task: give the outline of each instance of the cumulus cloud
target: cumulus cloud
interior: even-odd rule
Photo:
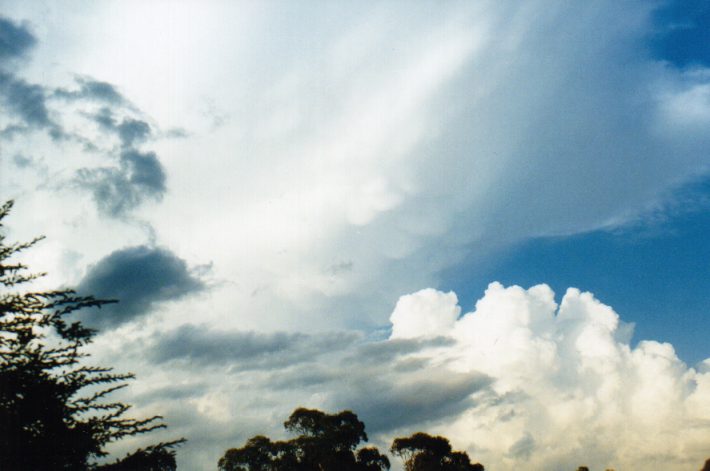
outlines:
[[[85,315],[86,322],[91,325],[110,328],[146,315],[160,302],[178,300],[190,294],[198,292],[205,288],[204,283],[191,272],[186,262],[167,249],[145,246],[137,246],[117,250],[102,259],[90,268],[77,287],[77,292],[95,295],[97,298],[118,300],[120,302],[103,307],[101,311]]]
[[[538,469],[574,467],[583,461],[597,470],[612,467],[623,469],[642,468],[689,469],[701,462],[707,450],[702,447],[710,437],[710,423],[706,405],[710,403],[710,375],[688,367],[676,355],[671,345],[652,341],[641,341],[635,347],[630,343],[628,330],[613,309],[596,300],[592,294],[570,288],[558,305],[550,288],[545,285],[525,289],[492,283],[473,311],[452,320],[450,313],[458,307],[455,295],[424,290],[401,298],[392,316],[392,337],[425,338],[431,336],[428,325],[438,325],[437,333],[456,339],[453,345],[437,352],[437,358],[445,357],[457,372],[482,372],[493,379],[493,389],[499,399],[465,412],[439,430],[465,442],[476,458],[496,469],[516,469],[523,465]]]

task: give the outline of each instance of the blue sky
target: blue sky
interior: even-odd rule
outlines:
[[[654,339],[672,344],[682,359],[692,365],[707,358],[707,334],[710,330],[710,278],[708,274],[710,267],[710,186],[705,178],[675,191],[670,207],[654,211],[637,221],[612,229],[600,230],[569,236],[535,238],[503,251],[484,265],[463,263],[444,274],[440,289],[453,290],[466,300],[478,299],[492,279],[507,285],[515,284],[527,287],[546,282],[560,297],[569,286],[593,292],[605,303],[613,306],[626,322],[635,322],[635,340]]]
[[[684,2],[680,1],[670,2],[658,9],[654,15],[654,22],[657,26],[658,30],[649,40],[650,49],[655,57],[666,60],[679,67],[684,67],[696,65],[707,66],[710,62],[710,4],[705,0],[691,0]]]
[[[423,429],[456,438],[454,444],[493,469],[576,469],[582,452],[593,469],[697,469],[710,436],[710,351],[704,337],[710,326],[710,132],[710,1],[611,0],[583,3],[559,0],[411,2],[150,1],[61,2],[0,0],[0,198],[17,200],[7,232],[14,239],[48,236],[24,261],[47,274],[37,289],[70,286],[123,302],[81,318],[101,330],[91,352],[96,361],[138,374],[132,389],[119,392],[141,412],[164,415],[171,428],[159,437],[185,436],[190,440],[177,454],[182,469],[212,468],[222,452],[257,433],[278,434],[283,420],[297,405],[332,410],[352,408],[367,422],[373,443],[386,447],[390,438]]]

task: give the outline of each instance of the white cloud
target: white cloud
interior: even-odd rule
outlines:
[[[428,337],[431,325],[447,325],[449,329],[437,329],[437,334],[454,337],[456,344],[437,350],[430,360],[447,361],[458,372],[480,371],[494,379],[493,388],[500,400],[474,407],[435,429],[469,448],[474,456],[493,469],[517,469],[522,465],[537,469],[561,469],[585,463],[596,469],[614,468],[619,469],[691,469],[701,463],[707,452],[702,446],[710,437],[707,407],[710,402],[710,374],[689,368],[679,360],[670,344],[644,340],[634,347],[619,338],[620,321],[617,313],[594,298],[592,294],[569,288],[558,307],[548,286],[541,285],[525,290],[516,286],[507,288],[493,282],[473,310],[452,323],[449,314],[457,309],[454,295],[427,290],[401,298],[392,316],[394,339],[397,332],[407,332],[408,337]]]

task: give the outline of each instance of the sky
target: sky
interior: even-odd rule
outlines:
[[[169,429],[114,445],[116,454],[155,439],[189,438],[177,455],[180,470],[214,469],[222,453],[256,434],[283,437],[281,424],[296,406],[353,411],[365,422],[372,443],[386,449],[393,438],[422,430],[443,435],[491,470],[538,469],[695,469],[707,458],[710,435],[710,151],[710,5],[707,0],[592,2],[482,0],[467,2],[104,1],[27,2],[0,0],[0,199],[17,202],[6,228],[10,240],[48,237],[23,258],[34,270],[47,272],[38,289],[65,287],[121,302],[78,317],[100,331],[90,349],[92,360],[137,374],[137,380],[116,395],[134,405],[134,415],[164,415]]]

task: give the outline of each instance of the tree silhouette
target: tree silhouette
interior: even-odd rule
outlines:
[[[710,458],[708,459],[707,459],[705,463],[703,469],[702,467],[701,471],[710,471]]]
[[[65,319],[68,314],[80,309],[101,306],[113,301],[98,300],[90,296],[79,296],[71,290],[17,292],[13,289],[44,275],[29,273],[27,265],[9,260],[15,255],[35,245],[41,237],[25,243],[6,244],[4,234],[0,232],[0,469],[5,471],[50,470],[100,470],[166,471],[176,469],[173,448],[184,440],[161,443],[135,452],[110,464],[97,464],[97,459],[107,456],[106,445],[126,437],[147,433],[165,426],[160,415],[144,419],[125,418],[129,406],[120,402],[111,402],[105,398],[111,393],[126,386],[126,381],[133,378],[133,374],[115,374],[110,368],[87,365],[83,360],[87,355],[80,350],[91,342],[94,332],[77,322],[68,323]],[[0,206],[0,229],[12,206],[12,201]]]
[[[289,432],[300,435],[290,440],[273,442],[267,437],[257,435],[248,440],[243,448],[229,449],[219,461],[219,470],[226,471],[382,471],[389,469],[389,459],[374,447],[365,447],[355,451],[359,444],[367,440],[364,424],[350,410],[331,415],[318,410],[299,408],[294,411],[284,425]]]
[[[467,453],[463,452],[453,451],[447,438],[439,436],[432,436],[420,432],[406,438],[396,438],[391,447],[392,453],[403,458],[406,471],[484,471],[484,466],[479,463],[472,464]]]

